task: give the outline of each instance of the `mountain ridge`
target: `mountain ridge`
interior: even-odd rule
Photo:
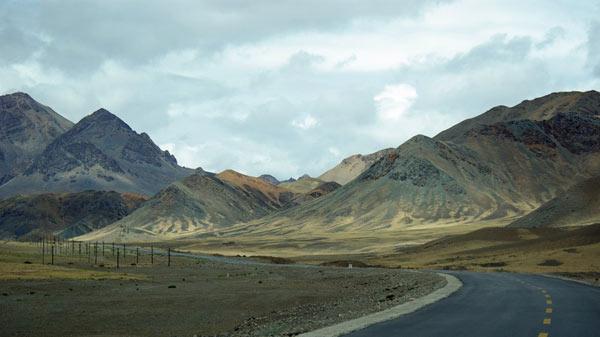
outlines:
[[[112,190],[120,192],[130,192],[148,195],[152,195],[171,182],[184,177],[192,172],[192,170],[178,166],[175,158],[167,151],[163,151],[144,133],[139,134],[133,130],[122,120],[105,109],[99,109],[93,113],[85,117],[51,142],[23,173],[0,186],[0,196],[9,196],[17,194],[29,194],[43,192],[76,192],[90,189],[97,190]]]
[[[63,117],[50,108],[37,102],[26,93],[18,92],[0,96],[0,185],[21,174],[44,149],[61,134],[73,126],[72,122]]]

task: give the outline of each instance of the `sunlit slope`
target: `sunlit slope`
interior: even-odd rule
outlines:
[[[233,235],[257,235],[326,232],[350,232],[470,223],[515,218],[530,212],[578,182],[592,176],[598,171],[600,159],[600,93],[593,91],[584,93],[557,93],[532,101],[526,101],[512,108],[495,108],[472,120],[434,138],[416,136],[384,156],[354,180],[321,199],[273,214],[244,226],[238,226],[222,233]],[[501,115],[491,118],[497,112]]]

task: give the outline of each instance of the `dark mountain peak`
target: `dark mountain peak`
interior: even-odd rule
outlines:
[[[303,180],[312,178],[311,177],[311,176],[307,174],[304,174],[297,179],[299,180]]]
[[[19,99],[24,100],[29,100],[34,101],[32,97],[28,94],[24,92],[13,92],[15,93],[7,94],[0,96],[0,101],[9,100],[15,100]]]
[[[596,117],[600,116],[600,93],[594,90],[584,92],[579,91],[563,92],[556,92],[537,98],[530,100],[525,100],[518,104],[512,107],[500,106],[495,107],[480,115],[462,122],[438,134],[434,139],[445,141],[460,141],[467,132],[482,125],[491,125],[495,124],[521,120],[542,121],[549,120],[560,114],[581,115],[591,117]]]
[[[104,128],[108,127],[117,128],[123,128],[131,131],[132,130],[127,123],[114,114],[104,108],[100,108],[91,114],[83,118],[77,125],[83,125],[84,127],[97,126]]]
[[[60,135],[74,125],[69,121],[55,112],[50,108],[39,103],[26,93],[18,92],[11,94],[0,96],[0,184],[4,183],[22,173],[45,148]]]
[[[419,134],[412,137],[404,143],[397,148],[399,148],[411,146],[429,146],[434,145],[436,141],[432,138],[424,135]]]
[[[96,116],[98,118],[117,118],[116,116],[109,111],[104,108],[100,108],[91,114],[92,116]]]
[[[278,185],[280,182],[278,179],[273,176],[269,174],[264,174],[258,177],[258,178],[266,182],[274,185]]]

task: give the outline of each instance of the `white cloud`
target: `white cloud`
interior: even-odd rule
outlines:
[[[308,115],[303,118],[294,120],[292,121],[292,125],[303,130],[307,130],[313,128],[318,125],[318,120],[312,116]]]
[[[363,2],[331,1],[309,9],[287,2],[251,2],[231,4],[227,2],[167,3],[149,0],[143,8],[132,4],[111,2],[78,2],[67,8],[53,1],[35,2],[0,1],[0,92],[25,91],[74,121],[102,106],[114,112],[138,131],[145,131],[186,166],[218,171],[231,168],[256,175],[269,172],[281,178],[308,173],[314,176],[336,164],[340,158],[356,153],[366,153],[397,145],[419,132],[431,136],[457,122],[500,104],[509,105],[554,91],[600,89],[599,32],[600,7],[596,1],[494,1],[460,0],[445,2],[399,1]]]
[[[373,98],[376,105],[378,118],[384,121],[397,121],[404,116],[418,96],[415,88],[407,84],[396,84],[392,85],[386,85],[382,91]]]

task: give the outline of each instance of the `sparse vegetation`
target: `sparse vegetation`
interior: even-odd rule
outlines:
[[[282,336],[305,331],[383,309],[422,295],[444,285],[444,280],[437,275],[428,273],[410,273],[399,270],[313,267],[275,264],[286,260],[267,256],[256,260],[275,263],[250,264],[254,258],[211,257],[211,259],[198,259],[172,254],[170,268],[166,256],[155,254],[155,264],[150,264],[149,256],[142,255],[138,264],[128,263],[136,258],[134,245],[129,245],[123,264],[117,270],[109,258],[103,262],[106,267],[95,266],[85,258],[57,256],[54,265],[42,265],[39,247],[26,243],[5,242],[0,244],[0,276],[13,275],[0,279],[3,294],[0,298],[0,307],[7,308],[0,317],[0,325],[7,334],[26,331],[27,335],[46,336],[79,335],[83,330],[86,334],[159,336],[170,335],[199,335],[262,336],[263,331],[277,331]],[[26,273],[22,268],[31,268]]]
[[[537,264],[540,266],[559,266],[563,264],[561,261],[554,259],[547,259],[540,263]]]

